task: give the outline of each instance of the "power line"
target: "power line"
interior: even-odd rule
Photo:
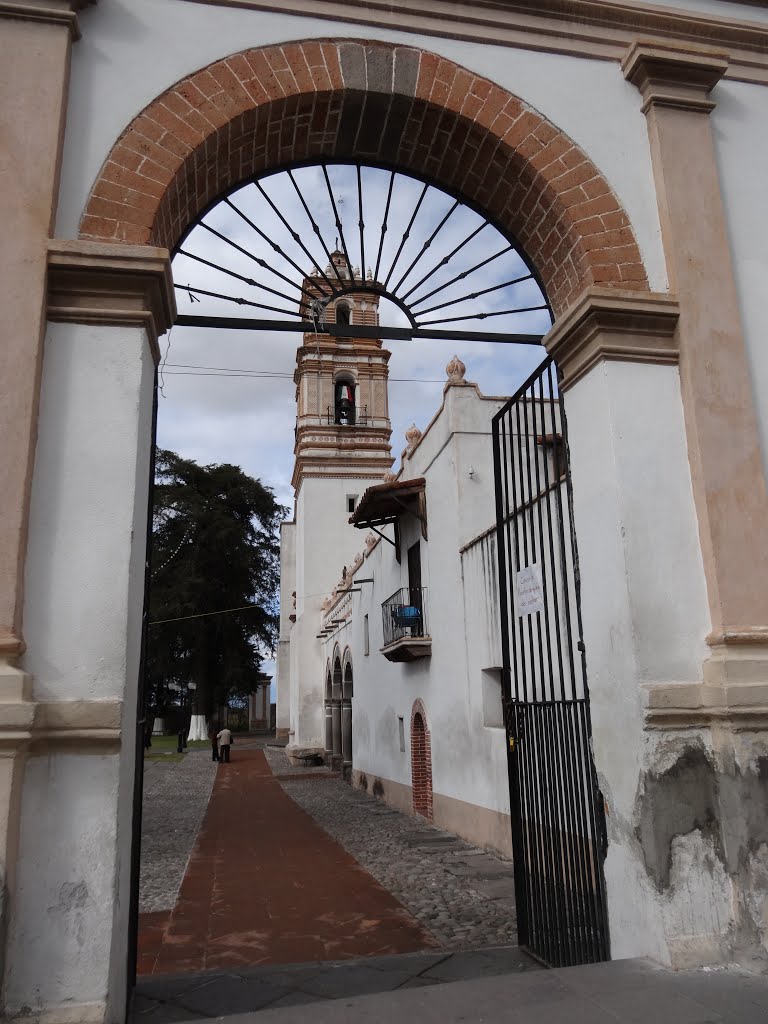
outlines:
[[[198,618],[237,612],[244,610],[255,609],[262,607],[260,605],[250,604],[249,605],[233,608],[210,612],[195,614],[162,620],[154,620],[148,623],[148,625],[164,624]],[[308,595],[302,595],[301,599],[305,600],[313,597],[328,596],[324,591],[319,593]]]
[[[288,379],[292,381],[294,377],[293,373],[277,371],[272,371],[240,368],[212,367],[196,364],[184,364],[166,363],[165,367],[175,367],[171,370],[165,369],[166,374],[186,375],[247,377],[262,377],[272,379]],[[444,384],[446,379],[406,378],[389,378],[389,383],[396,382],[406,382]]]
[[[251,609],[257,609],[262,606],[251,604],[250,605],[227,609],[211,612],[201,613],[162,620],[155,620],[148,623],[150,625],[162,624],[216,615],[225,614]]]

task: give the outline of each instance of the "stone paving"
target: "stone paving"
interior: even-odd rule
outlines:
[[[265,967],[238,968],[223,972],[203,972],[173,977],[140,978],[132,1009],[131,1024],[170,1024],[175,1021],[189,1021],[214,1018],[221,1019],[221,1015],[322,1003],[370,994],[436,986],[449,982],[540,970],[515,947],[463,952],[423,952],[354,960]]]
[[[316,961],[327,961],[428,950],[437,946],[430,933],[338,843],[289,797],[268,766],[262,750],[240,744],[230,763],[219,764],[212,794],[173,911],[140,915],[137,966],[140,975],[184,974]],[[320,787],[336,784],[334,779],[310,782]]]
[[[443,949],[454,949],[515,944],[517,940],[512,864],[431,826],[424,819],[400,813],[380,801],[336,779],[291,779],[283,781],[284,790],[430,931]],[[271,769],[278,775],[286,773],[287,758],[282,751],[266,749]],[[323,770],[308,769],[316,775]]]
[[[154,913],[173,909],[181,884],[212,790],[217,764],[211,760],[211,750],[191,750],[181,759],[145,760],[144,773],[139,908],[141,913]]]

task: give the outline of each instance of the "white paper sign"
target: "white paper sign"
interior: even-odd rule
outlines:
[[[544,610],[542,582],[539,564],[534,563],[517,573],[516,580],[518,614],[520,617]]]

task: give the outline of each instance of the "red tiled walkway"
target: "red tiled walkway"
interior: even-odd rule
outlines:
[[[433,939],[403,907],[289,797],[272,774],[262,750],[240,748],[229,765],[219,765],[211,798],[173,912],[140,915],[138,969],[140,974],[168,974],[240,966],[338,959],[414,951],[436,945]]]

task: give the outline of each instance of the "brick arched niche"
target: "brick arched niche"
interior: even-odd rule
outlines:
[[[219,61],[181,81],[151,103],[124,131],[101,170],[81,221],[81,238],[173,247],[190,224],[217,197],[254,174],[318,158],[355,159],[378,163],[426,178],[475,205],[506,234],[517,239],[536,268],[555,312],[562,313],[589,284],[647,289],[646,274],[629,220],[602,174],[570,138],[518,98],[488,80],[430,52],[383,43],[305,41],[244,51]]]
[[[431,739],[425,709],[422,701],[417,698],[412,707],[410,731],[411,747],[412,795],[414,811],[431,821],[433,816],[432,768],[431,757]]]

